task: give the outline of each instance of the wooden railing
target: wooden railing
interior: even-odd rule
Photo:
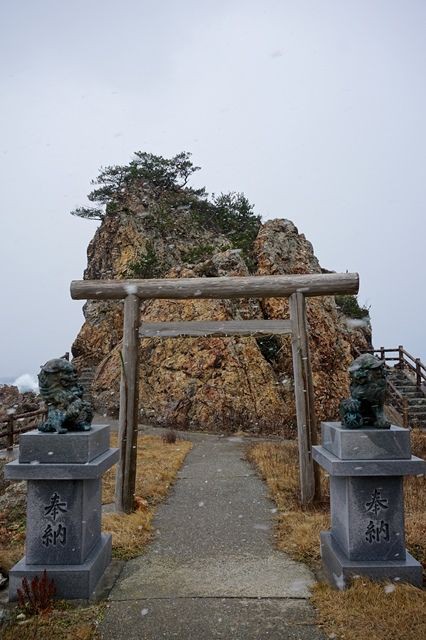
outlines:
[[[377,349],[363,350],[363,353],[371,353],[380,359],[390,363],[394,363],[393,367],[399,370],[407,372],[416,384],[417,390],[425,392],[426,388],[426,367],[422,362],[420,358],[416,358],[406,351],[401,344],[396,348],[391,348],[387,349],[383,347]],[[408,411],[409,407],[408,400],[392,382],[388,378],[387,385],[388,398],[389,402],[401,416],[404,427],[408,428],[409,424],[409,416]]]
[[[12,450],[14,445],[16,436],[22,433],[32,430],[37,427],[40,422],[47,417],[47,409],[40,409],[20,414],[9,414],[6,419],[0,420],[0,443],[3,437],[6,441],[6,447],[8,451]],[[0,444],[0,449],[4,447]]]
[[[409,425],[409,417],[408,410],[409,406],[407,398],[403,396],[397,387],[389,380],[387,380],[387,401],[400,415],[402,419],[403,427],[408,429]]]
[[[396,363],[394,366],[402,370],[408,370],[415,378],[415,380],[418,390],[422,390],[422,386],[426,384],[426,367],[422,362],[420,358],[416,358],[406,351],[402,345],[400,345],[396,348],[392,349],[385,349],[384,347],[380,347],[380,349],[368,350],[368,352],[374,354],[382,360]]]

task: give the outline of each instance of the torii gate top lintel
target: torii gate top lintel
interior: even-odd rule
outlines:
[[[121,453],[116,482],[116,510],[128,512],[134,511],[134,494],[136,474],[136,449],[138,429],[138,399],[139,381],[138,347],[139,337],[163,337],[219,335],[223,336],[236,335],[247,336],[281,334],[291,334],[294,377],[294,383],[299,451],[301,500],[304,505],[319,497],[319,471],[311,456],[312,445],[316,443],[316,423],[312,375],[310,361],[305,301],[305,296],[321,296],[359,293],[359,277],[357,273],[316,274],[270,275],[265,276],[123,280],[94,280],[72,281],[71,286],[71,298],[76,299],[107,300],[124,299],[122,370],[120,390],[119,436]],[[166,323],[145,324],[140,328],[140,301],[146,299],[215,299],[238,298],[270,298],[289,297],[290,320],[278,320]]]
[[[359,277],[357,273],[329,273],[325,274],[305,274],[232,277],[177,278],[173,279],[89,280],[75,281],[71,282],[71,298],[76,299],[90,299],[94,300],[123,299],[132,294],[142,299],[150,299],[154,298],[171,299],[210,298],[287,297],[298,291],[306,296],[318,296],[344,294],[357,294],[359,289]]]

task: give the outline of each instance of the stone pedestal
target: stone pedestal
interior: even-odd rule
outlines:
[[[9,600],[15,600],[17,591],[24,576],[30,579],[46,570],[49,578],[54,580],[57,598],[74,599],[88,599],[111,559],[111,535],[101,534],[101,476],[118,460],[119,450],[109,448],[109,427],[105,425],[96,425],[88,432],[70,432],[63,434],[32,431],[20,436],[19,459],[5,466],[5,477],[10,480],[28,480],[27,509],[26,556],[12,568],[9,575]]]
[[[330,474],[331,532],[321,532],[321,554],[326,575],[330,583],[340,589],[345,588],[350,577],[356,575],[363,575],[375,579],[399,580],[422,586],[422,567],[405,549],[403,486],[403,475],[426,473],[426,463],[411,454],[408,430],[393,425],[389,430],[373,429],[345,429],[338,423],[324,422],[322,426],[322,446],[313,446],[313,458]]]

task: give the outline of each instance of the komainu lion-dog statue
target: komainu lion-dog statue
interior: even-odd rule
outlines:
[[[390,422],[385,418],[384,407],[386,392],[386,378],[385,361],[379,359],[368,353],[360,356],[353,361],[349,368],[350,380],[350,398],[340,402],[340,414],[342,426],[351,429],[369,427],[381,429],[390,429]]]
[[[93,416],[93,410],[91,404],[83,399],[83,388],[79,383],[75,368],[69,361],[63,358],[57,358],[49,361],[41,367],[41,371],[38,375],[40,394],[47,405],[48,412],[47,419],[38,429],[43,432],[67,433],[69,431],[87,431],[91,429],[91,423]]]

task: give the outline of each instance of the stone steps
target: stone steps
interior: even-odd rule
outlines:
[[[426,406],[423,404],[412,404],[414,405],[409,405],[408,410],[409,414],[419,414],[426,413]]]
[[[410,401],[419,399],[418,398],[418,391],[416,390],[414,391],[409,391],[404,392],[404,396]]]
[[[408,410],[409,426],[416,426],[422,428],[426,428],[426,398],[424,393],[417,388],[417,386],[407,375],[400,371],[391,371],[390,369],[388,379],[407,400],[408,406]]]
[[[405,395],[407,393],[413,393],[417,394],[419,393],[415,385],[400,385],[402,386],[395,385],[395,386],[398,390],[399,391]]]
[[[426,410],[426,400],[423,398],[407,398],[408,406],[409,410],[413,407],[424,407],[425,412]]]
[[[79,381],[83,389],[83,399],[93,404],[93,399],[92,392],[91,388],[93,383],[95,371],[93,368],[86,368],[81,371],[79,377]]]

